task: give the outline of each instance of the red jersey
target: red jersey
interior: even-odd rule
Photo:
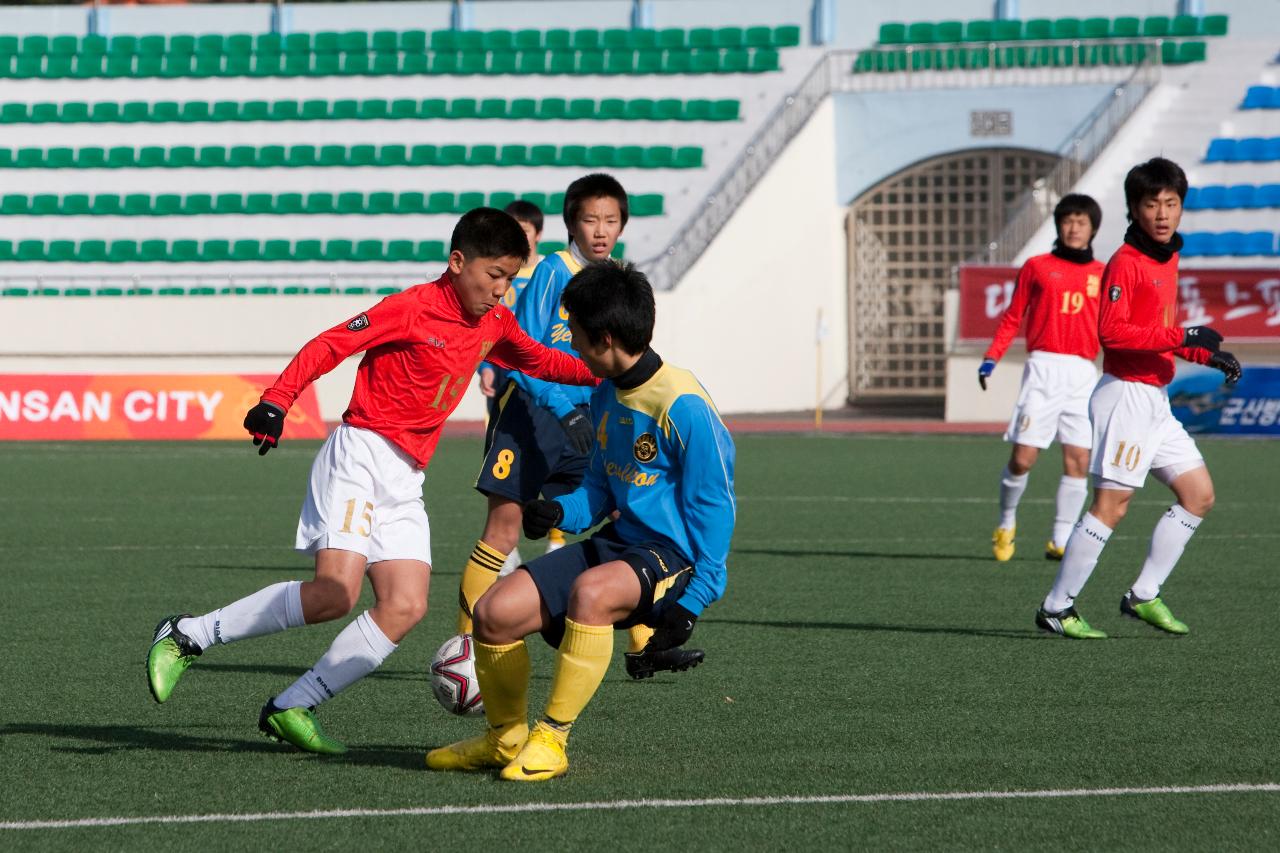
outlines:
[[[1185,330],[1177,324],[1178,254],[1174,253],[1168,262],[1161,263],[1126,242],[1115,254],[1106,267],[1103,277],[1104,294],[1099,315],[1098,332],[1104,351],[1104,372],[1123,380],[1159,386],[1166,386],[1174,376],[1174,355],[1199,364],[1206,364],[1212,353],[1205,349],[1181,347]]]
[[[1045,351],[1076,356],[1093,361],[1099,349],[1097,322],[1103,264],[1097,260],[1082,264],[1068,261],[1049,253],[1029,258],[1020,270],[1009,306],[1002,316],[994,338],[984,357],[998,361],[1006,352],[1026,317],[1027,324],[1026,343],[1027,351]]]
[[[500,304],[477,319],[464,311],[447,274],[435,282],[418,285],[385,299],[367,311],[318,335],[302,348],[261,399],[287,410],[306,386],[356,352],[366,351],[360,363],[350,404],[343,416],[344,423],[378,432],[410,455],[421,469],[427,466],[439,438],[441,425],[456,408],[472,375],[482,360],[558,383],[595,386],[599,382],[579,359],[536,342],[519,328],[510,310]]]

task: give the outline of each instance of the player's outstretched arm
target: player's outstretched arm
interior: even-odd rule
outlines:
[[[677,400],[670,412],[674,437],[680,449],[681,481],[678,496],[679,510],[689,534],[694,563],[692,576],[678,603],[695,616],[723,595],[727,582],[726,564],[736,517],[736,502],[733,483],[735,454],[732,439],[712,406],[701,397],[686,395]]]
[[[1030,293],[1034,286],[1034,271],[1029,260],[1023,265],[1018,274],[1010,303],[1002,314],[995,334],[978,372],[978,378],[982,390],[986,391],[986,380],[994,370],[996,364],[1003,356],[1021,328],[1030,300]]]

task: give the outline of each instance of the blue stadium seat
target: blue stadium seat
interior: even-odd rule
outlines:
[[[1208,247],[1211,235],[1204,232],[1188,232],[1183,235],[1184,242],[1182,250],[1180,252],[1180,257],[1187,258],[1201,256],[1207,254]]]
[[[1273,232],[1261,231],[1245,233],[1240,253],[1247,256],[1271,256],[1276,254],[1276,236]]]
[[[1262,109],[1269,108],[1271,103],[1272,91],[1271,87],[1265,86],[1250,86],[1247,90],[1245,97],[1241,105],[1241,109]]]
[[[1255,188],[1251,185],[1235,185],[1228,188],[1225,193],[1224,209],[1232,210],[1253,207]]]
[[[1259,187],[1255,195],[1255,204],[1259,207],[1280,207],[1280,184],[1267,184]]]
[[[1259,137],[1250,137],[1237,140],[1230,161],[1235,162],[1256,162],[1265,160],[1267,139]]]
[[[1280,161],[1280,137],[1273,137],[1265,141],[1262,159],[1268,162],[1273,162]]]
[[[1205,159],[1206,162],[1225,162],[1233,159],[1233,156],[1236,145],[1236,141],[1232,139],[1220,138],[1214,138],[1210,143]]]
[[[1187,194],[1183,201],[1184,210],[1196,210],[1200,209],[1198,205],[1199,203],[1199,188],[1193,187],[1188,187]]]
[[[1216,257],[1221,256],[1234,256],[1242,254],[1246,236],[1240,231],[1227,231],[1215,234],[1210,234],[1211,240],[1208,255]]]
[[[1200,188],[1197,199],[1198,209],[1204,210],[1215,209],[1223,209],[1226,201],[1226,187],[1215,185],[1211,185]]]
[[[1274,109],[1280,109],[1280,87],[1272,87],[1270,94],[1270,99],[1267,108]]]

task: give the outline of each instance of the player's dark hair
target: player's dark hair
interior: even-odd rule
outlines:
[[[1072,193],[1062,197],[1053,212],[1055,226],[1059,228],[1066,217],[1075,214],[1084,214],[1089,218],[1094,234],[1098,232],[1102,219],[1102,212],[1100,206],[1092,197],[1082,194]]]
[[[1126,175],[1124,187],[1128,220],[1133,220],[1132,211],[1145,199],[1158,195],[1162,191],[1167,190],[1174,191],[1184,202],[1187,193],[1188,183],[1185,173],[1179,165],[1170,160],[1160,157],[1156,157],[1134,167]]]
[[[636,355],[643,353],[651,341],[655,318],[654,294],[647,277],[631,263],[621,264],[606,260],[587,265],[568,282],[562,295],[562,304],[592,344],[599,344],[605,332],[629,354]]]
[[[527,223],[533,226],[535,232],[542,233],[544,225],[544,215],[541,209],[534,203],[522,199],[513,201],[506,205],[502,210],[520,222]]]
[[[620,183],[610,175],[603,173],[592,173],[576,180],[570,184],[566,191],[563,212],[564,221],[571,231],[574,226],[585,201],[598,198],[613,198],[618,202],[622,225],[625,226],[629,218],[629,206],[627,193]]]
[[[518,222],[510,215],[496,208],[482,207],[469,211],[460,218],[453,231],[450,244],[450,252],[460,251],[466,259],[516,257],[523,262],[527,260],[529,252],[528,239]]]

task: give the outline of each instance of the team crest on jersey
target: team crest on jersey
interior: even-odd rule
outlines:
[[[1096,275],[1088,275],[1086,283],[1086,294],[1088,298],[1096,298],[1100,291],[1100,278]]]
[[[636,440],[633,446],[633,452],[636,459],[642,463],[648,463],[654,460],[657,455],[657,447],[656,440],[654,435],[646,432],[639,436]]]
[[[426,338],[426,343],[430,346],[441,349],[446,348],[446,342],[433,336]]]
[[[349,331],[356,332],[364,330],[370,326],[370,322],[366,314],[362,313],[348,323],[346,327]]]
[[[1116,302],[1120,299],[1122,291],[1119,285],[1112,285],[1108,292],[1108,296],[1111,302]]]

